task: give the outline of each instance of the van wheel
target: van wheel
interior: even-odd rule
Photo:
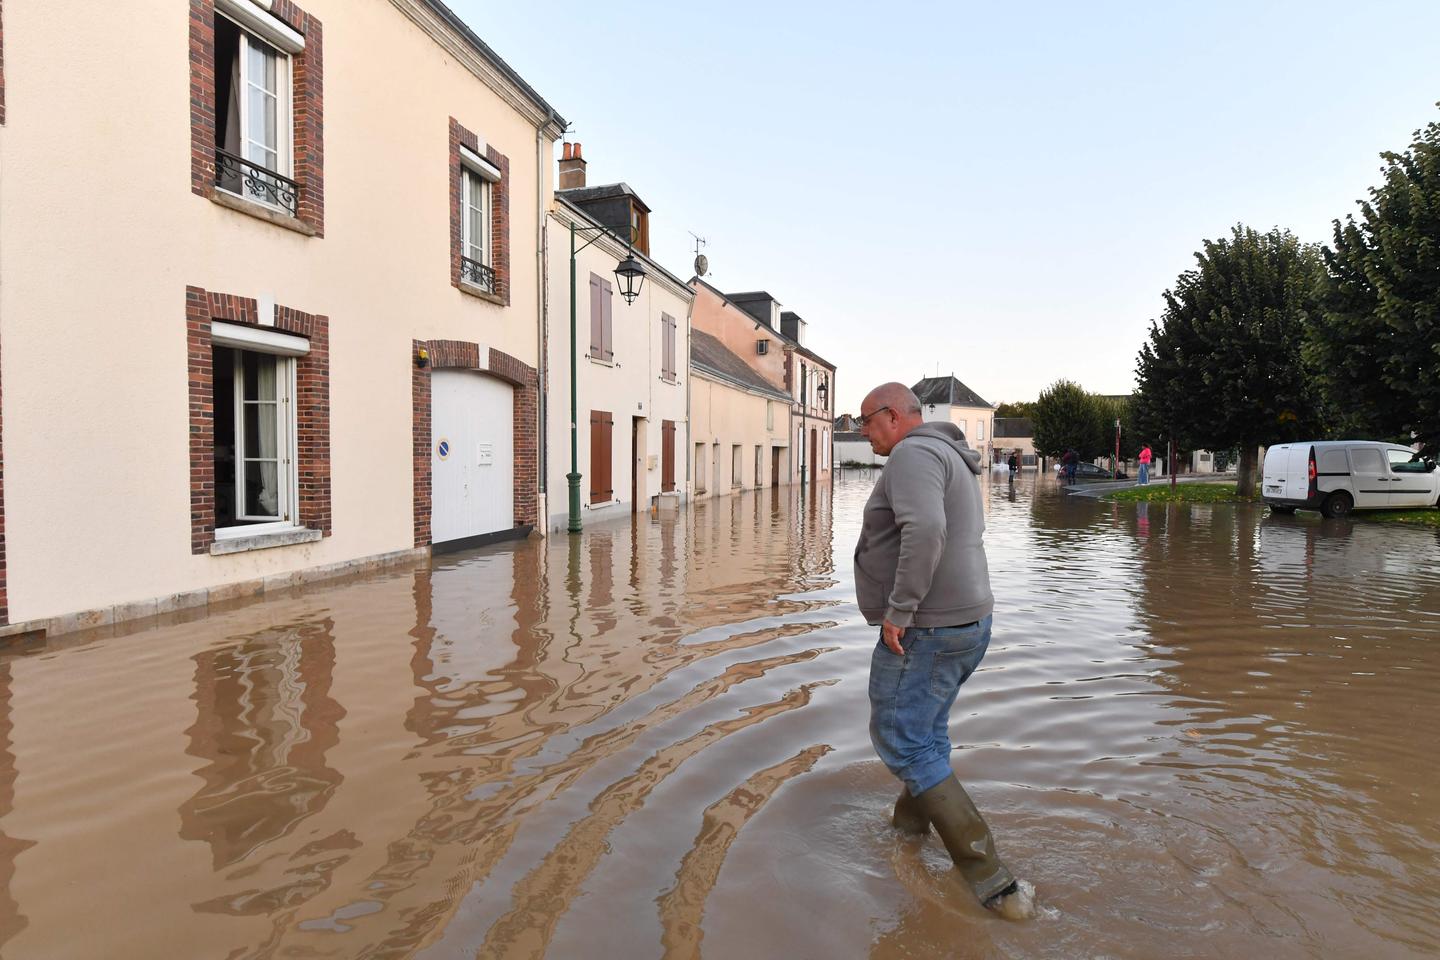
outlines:
[[[1277,514],[1292,515],[1296,512],[1296,507],[1276,504],[1270,504],[1270,509],[1272,512]]]
[[[1331,519],[1342,518],[1348,516],[1353,506],[1353,501],[1349,494],[1342,491],[1338,491],[1329,495],[1323,502],[1321,506],[1321,511],[1324,516]]]

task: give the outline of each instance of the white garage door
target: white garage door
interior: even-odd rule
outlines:
[[[440,370],[432,373],[432,543],[440,543],[514,528],[513,469],[513,391],[508,383],[471,371]]]

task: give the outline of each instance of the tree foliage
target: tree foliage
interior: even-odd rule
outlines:
[[[1034,428],[1033,441],[1036,451],[1046,457],[1057,457],[1073,447],[1083,460],[1090,460],[1113,453],[1114,435],[1114,420],[1120,408],[1114,399],[1090,394],[1076,383],[1062,379],[1045,389],[1033,405],[1032,415]]]
[[[1035,405],[1034,401],[1019,401],[1017,402],[1003,402],[997,405],[994,414],[995,418],[1032,418]]]
[[[1137,361],[1136,425],[1142,441],[1158,443],[1173,439],[1181,448],[1241,449],[1240,484],[1248,490],[1254,479],[1257,446],[1322,434],[1324,421],[1318,385],[1302,365],[1302,347],[1315,309],[1323,265],[1318,250],[1279,228],[1263,234],[1238,224],[1227,238],[1204,242],[1195,268],[1182,273],[1164,297],[1165,307],[1159,322],[1154,322]]]
[[[1369,190],[1369,201],[1360,201],[1359,221],[1353,214],[1333,222],[1334,246],[1322,250],[1327,272],[1319,312],[1313,322],[1305,354],[1322,385],[1341,428],[1352,435],[1410,441],[1412,432],[1433,449],[1440,441],[1440,253],[1440,123],[1433,122],[1415,133],[1411,147],[1403,153],[1384,152],[1383,183]]]

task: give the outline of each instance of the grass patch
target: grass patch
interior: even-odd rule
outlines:
[[[1255,495],[1247,498],[1237,495],[1234,482],[1194,482],[1177,484],[1173,493],[1168,481],[1114,491],[1104,495],[1099,499],[1120,502],[1195,503],[1261,503],[1258,486]],[[1440,509],[1421,508],[1400,510],[1365,510],[1355,511],[1350,514],[1351,521],[1390,523],[1436,528],[1440,528]]]
[[[1360,520],[1440,528],[1440,509],[1419,509],[1370,511],[1359,511],[1351,514],[1351,519]]]
[[[1124,502],[1193,503],[1240,503],[1257,502],[1258,496],[1247,497],[1237,494],[1234,481],[1216,482],[1189,482],[1176,484],[1173,490],[1167,480],[1119,490],[1103,495],[1101,500]]]

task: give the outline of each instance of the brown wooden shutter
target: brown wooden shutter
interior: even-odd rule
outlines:
[[[602,358],[608,361],[613,359],[613,320],[612,313],[613,287],[608,281],[602,280],[603,292],[602,298],[603,320]]]
[[[603,356],[604,340],[603,280],[595,274],[590,274],[590,355],[599,358]]]
[[[590,504],[609,502],[613,496],[611,471],[613,418],[611,412],[591,411],[590,423]]]
[[[675,488],[675,422],[668,420],[662,420],[662,492],[672,492]]]

